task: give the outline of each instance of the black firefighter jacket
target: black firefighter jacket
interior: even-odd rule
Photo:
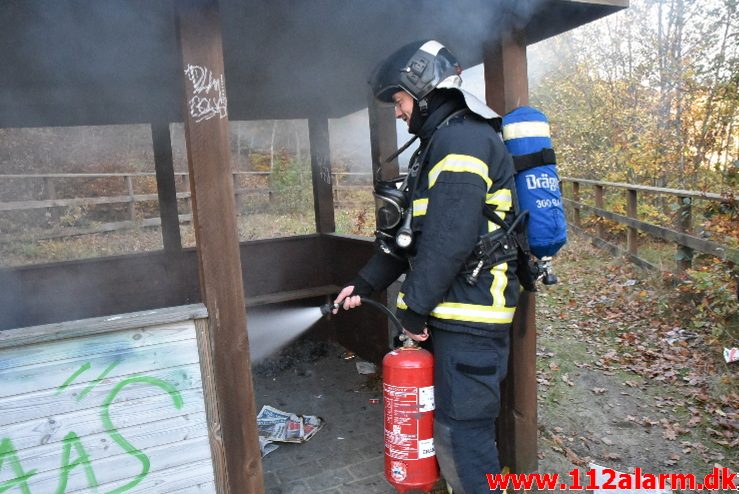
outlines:
[[[405,271],[406,275],[397,300],[398,315],[405,329],[414,333],[421,333],[425,324],[445,330],[483,335],[493,331],[507,329],[512,320],[519,295],[519,286],[515,263],[502,263],[480,274],[478,282],[473,286],[468,285],[460,272],[480,236],[500,227],[483,216],[483,204],[491,204],[502,219],[510,221],[513,214],[512,191],[514,184],[512,160],[499,136],[488,122],[469,112],[449,120],[435,131],[424,161],[421,165],[413,198],[412,228],[414,233],[414,251],[405,263],[379,251],[358,274],[375,290],[383,290]]]

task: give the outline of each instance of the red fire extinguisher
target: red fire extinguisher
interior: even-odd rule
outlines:
[[[402,346],[391,351],[383,358],[383,389],[384,397],[385,475],[388,481],[401,493],[413,490],[430,491],[439,479],[439,468],[436,459],[433,440],[434,400],[433,371],[433,355],[428,351],[419,347],[413,340],[401,334]],[[362,297],[361,301],[384,312],[402,334],[402,325],[395,315],[384,305],[371,299]],[[329,315],[339,308],[339,304],[328,303],[320,308],[323,315]]]
[[[436,459],[433,441],[434,392],[433,381],[433,354],[417,346],[413,340],[406,338],[403,346],[388,353],[383,360],[384,424],[385,444],[385,477],[401,493],[413,490],[430,491],[439,478],[439,469]]]

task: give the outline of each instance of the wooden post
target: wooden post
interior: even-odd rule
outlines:
[[[515,31],[504,35],[502,40],[496,39],[486,43],[483,55],[487,104],[497,112],[502,115],[518,107],[528,105],[528,81],[525,31]]]
[[[191,194],[190,187],[189,175],[182,175],[182,183],[185,191]],[[182,212],[188,213],[192,213],[191,200],[191,196],[184,199],[184,211]]]
[[[234,195],[235,211],[238,219],[238,217],[243,207],[241,194],[240,189],[240,183],[239,176],[238,172],[234,171],[232,173],[232,179],[234,186]]]
[[[604,187],[601,185],[594,185],[595,197],[595,204],[597,208],[604,209]],[[605,231],[604,218],[599,216],[598,215],[597,226],[597,236],[601,239],[605,239]]]
[[[127,175],[124,178],[124,179],[128,194],[129,198],[129,217],[131,221],[135,221],[135,202],[133,186],[132,181],[132,177]]]
[[[498,422],[498,445],[501,457],[501,465],[519,473],[536,471],[538,462],[537,449],[537,406],[535,294],[523,291],[521,295],[512,326],[508,373],[501,390],[501,412]],[[523,30],[503,35],[503,40],[495,40],[485,44],[484,67],[486,86],[486,98],[488,105],[502,115],[520,106],[528,104],[528,94],[526,42]]]
[[[393,105],[384,104],[377,101],[369,90],[367,101],[371,151],[371,160],[372,182],[373,188],[378,180],[387,180],[400,176],[398,157],[386,162],[387,158],[394,154],[398,149],[396,122]],[[380,300],[393,308],[400,283],[396,282],[390,285]],[[385,325],[382,329],[388,336],[388,341],[392,342],[396,329],[388,325],[388,318],[383,318]],[[380,205],[379,201],[375,198],[375,218],[377,222],[377,216]]]
[[[371,152],[371,159],[373,178],[373,185],[378,179],[385,180],[397,177],[399,173],[399,166],[397,158],[387,163],[383,162],[398,149],[397,137],[394,110],[391,105],[378,103],[371,94],[368,101],[368,110]]]
[[[391,105],[379,103],[370,92],[368,102],[368,111],[371,151],[372,180],[374,185],[378,180],[387,180],[399,176],[399,165],[397,157],[389,162],[384,161],[398,150],[397,136],[394,109]],[[375,200],[375,220],[380,206],[379,201]]]
[[[175,177],[174,172],[169,123],[165,122],[151,124],[151,131],[154,154],[154,158],[162,236],[164,251],[172,253],[179,253],[182,249],[177,202]]]
[[[332,187],[328,120],[328,118],[309,118],[309,132],[312,178],[316,229],[317,233],[330,233],[335,231],[335,222]]]
[[[217,0],[177,0],[176,5],[177,33],[182,56],[181,76],[184,82],[184,97],[183,112],[192,198],[193,217],[203,301],[208,309],[217,413],[219,423],[211,424],[210,436],[214,457],[214,466],[219,493],[238,494],[246,493],[264,494],[264,487],[247,332],[243,283],[230,162],[229,136],[222,42]]]
[[[627,204],[626,208],[627,216],[634,219],[637,219],[637,191],[634,189],[627,189],[626,193],[627,197]],[[628,227],[627,234],[627,250],[629,254],[636,256],[638,253],[638,229],[634,227]]]
[[[56,200],[57,198],[54,179],[53,177],[44,177],[44,182],[45,196],[47,200]],[[59,220],[60,215],[59,214],[58,208],[52,207],[47,209],[47,215],[50,220],[55,223]]]
[[[576,181],[572,181],[572,192],[574,205],[573,206],[573,222],[578,228],[582,227],[581,221],[580,200],[580,183]]]
[[[692,229],[692,198],[679,196],[678,198],[678,206],[676,222],[676,230],[682,233],[690,234]],[[677,260],[676,267],[677,273],[682,273],[692,266],[693,249],[679,244],[677,246]]]
[[[334,204],[340,207],[339,189],[340,187],[340,176],[335,172],[331,174],[332,178],[332,188],[333,198]]]

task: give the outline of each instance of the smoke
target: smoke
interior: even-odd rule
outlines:
[[[252,1],[220,0],[229,118],[233,120],[321,117],[349,117],[337,121],[332,140],[337,155],[352,152],[365,156],[364,164],[369,162],[368,132],[366,123],[367,79],[374,65],[400,46],[414,40],[434,38],[448,46],[466,69],[481,61],[484,41],[493,41],[501,34],[503,25],[523,25],[543,4],[543,0],[441,0],[384,2],[321,0],[300,3],[289,0]],[[143,123],[181,120],[183,79],[175,29],[174,1],[128,0],[98,0],[94,2],[51,0],[5,0],[0,3],[0,47],[0,67],[0,128]],[[88,297],[95,294],[95,284],[81,285],[75,296]]]
[[[247,313],[247,323],[250,352],[252,363],[256,364],[277,352],[311,328],[322,316],[320,307],[284,308],[257,308],[249,309]]]
[[[95,2],[80,2],[45,0],[7,0],[0,7],[0,45],[9,48],[0,51],[0,64],[5,68],[0,75],[0,127],[79,125],[93,125],[103,123],[146,123],[160,119],[177,120],[182,101],[182,88],[175,36],[173,5],[169,2],[152,2],[145,0],[99,0]]]

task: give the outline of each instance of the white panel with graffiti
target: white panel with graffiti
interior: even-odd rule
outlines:
[[[0,349],[0,493],[41,494],[85,493],[118,494],[123,493],[216,492],[207,425],[194,320],[181,322]]]

